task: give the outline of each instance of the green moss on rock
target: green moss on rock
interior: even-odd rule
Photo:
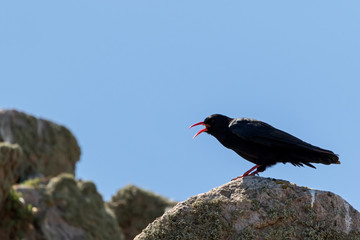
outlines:
[[[0,212],[0,235],[1,239],[20,239],[26,236],[26,232],[30,230],[31,223],[33,222],[33,218],[32,207],[30,204],[24,204],[21,198],[21,194],[11,189],[4,203],[3,207]]]
[[[183,211],[177,212],[177,214],[172,214],[170,211],[165,217],[166,221],[157,222],[156,227],[149,227],[143,231],[146,236],[144,239],[166,239],[183,240],[192,239],[196,240],[207,239],[228,239],[235,231],[234,227],[228,222],[223,214],[223,209],[226,204],[226,200],[222,199],[214,199],[207,201],[194,201],[189,208]]]
[[[33,187],[38,187],[41,183],[41,178],[38,177],[36,178],[29,179],[23,182],[22,184]]]

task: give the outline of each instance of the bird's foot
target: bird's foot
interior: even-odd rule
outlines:
[[[251,176],[257,176],[255,175],[259,176],[259,171],[255,171],[250,174],[248,175]]]
[[[239,176],[235,178],[231,179],[231,181],[232,181],[248,176],[259,176],[259,172],[258,171],[254,171],[253,173],[245,175]]]
[[[245,177],[243,174],[242,176],[239,176],[237,177],[230,180],[232,181]]]
[[[233,181],[247,176],[251,176],[260,175],[257,173],[260,173],[256,170],[254,169],[256,169],[262,165],[257,165],[255,166],[246,172],[241,176],[235,178],[230,181]],[[254,172],[251,171],[255,170]]]

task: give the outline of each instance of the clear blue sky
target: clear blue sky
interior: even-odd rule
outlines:
[[[306,141],[338,153],[342,164],[330,166],[318,165],[316,170],[280,164],[268,169],[262,176],[288,180],[302,186],[331,191],[342,196],[359,210],[360,206],[359,174],[360,94],[360,1],[139,1],[3,1],[0,5],[0,77],[1,85],[0,104],[2,108],[14,108],[67,126],[76,135],[83,152],[76,173],[78,178],[94,181],[105,199],[109,199],[117,190],[127,184],[132,183],[178,201],[209,190],[225,183],[254,166],[222,146],[211,136],[203,134],[193,140],[192,136],[201,128],[187,129],[191,124],[201,121],[210,114],[220,113],[233,117],[249,117],[265,121]]]

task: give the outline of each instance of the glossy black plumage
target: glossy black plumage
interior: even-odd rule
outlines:
[[[290,163],[296,166],[301,166],[306,165],[315,168],[311,163],[334,164],[339,164],[338,156],[331,151],[323,149],[305,142],[285,132],[275,128],[268,124],[257,120],[245,118],[239,118],[233,119],[223,115],[215,114],[208,117],[202,122],[194,125],[202,124],[207,128],[202,130],[212,135],[224,146],[231,149],[245,159],[257,165],[257,170],[254,174],[264,171],[267,167],[275,164],[279,162],[286,163]],[[243,177],[249,175],[248,171]]]

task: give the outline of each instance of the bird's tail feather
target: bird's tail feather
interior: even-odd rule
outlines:
[[[328,165],[333,164],[341,164],[337,155],[331,152],[307,152],[309,153],[302,154],[294,153],[293,156],[291,163],[296,166],[302,166],[302,164],[306,165],[313,168],[317,168],[310,163],[319,163]]]

